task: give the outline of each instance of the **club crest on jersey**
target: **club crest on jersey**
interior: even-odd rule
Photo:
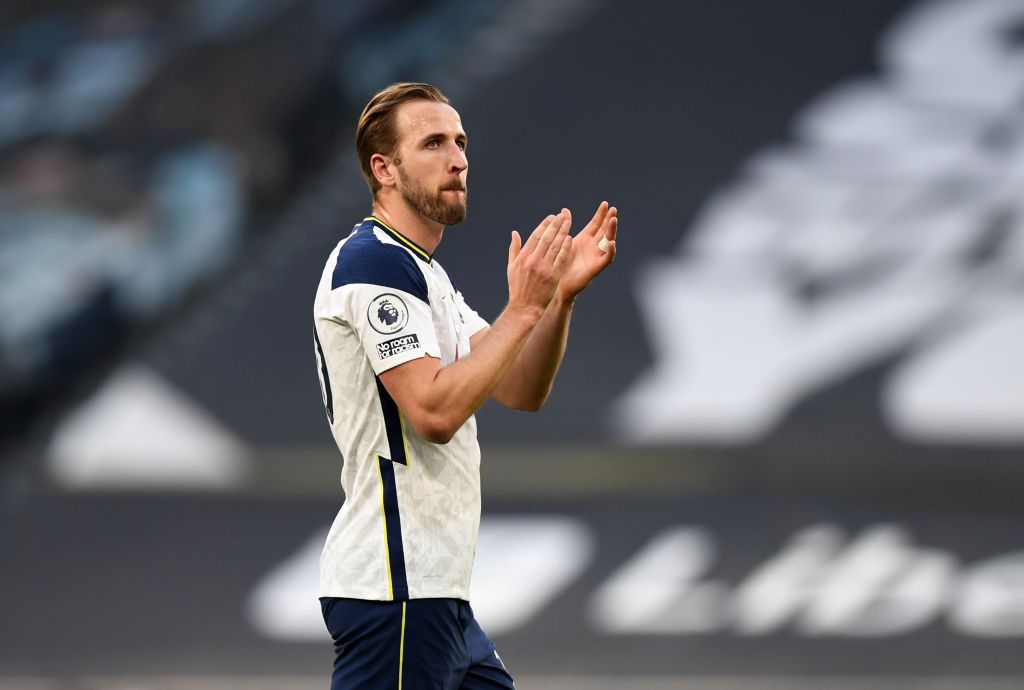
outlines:
[[[371,326],[379,333],[386,335],[396,333],[407,325],[409,317],[408,309],[402,299],[393,293],[385,293],[378,296],[370,302],[367,312],[367,318]]]

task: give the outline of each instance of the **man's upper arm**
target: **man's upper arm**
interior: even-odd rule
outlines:
[[[429,392],[428,388],[433,384],[436,376],[441,367],[441,362],[437,357],[423,356],[405,362],[380,373],[379,379],[393,399],[401,412],[416,425],[418,414],[421,409],[423,400]]]

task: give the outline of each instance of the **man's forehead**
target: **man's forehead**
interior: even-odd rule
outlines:
[[[434,132],[463,133],[462,123],[457,111],[447,104],[423,100],[416,100],[406,102],[399,106],[395,113],[397,129],[400,135],[421,135]]]

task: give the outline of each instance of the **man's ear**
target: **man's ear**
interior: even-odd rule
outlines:
[[[370,168],[375,177],[382,187],[394,186],[396,182],[394,171],[395,162],[389,157],[375,152],[370,159]]]

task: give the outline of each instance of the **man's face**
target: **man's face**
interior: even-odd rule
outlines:
[[[395,155],[397,186],[404,200],[419,214],[443,225],[452,225],[463,221],[467,213],[468,194],[466,185],[468,166],[465,150],[467,141],[458,113],[448,104],[417,100],[402,104],[396,111],[395,123],[399,134],[398,148]]]

